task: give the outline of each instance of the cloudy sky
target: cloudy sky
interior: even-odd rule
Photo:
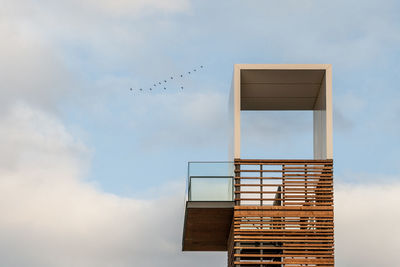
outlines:
[[[226,266],[226,253],[184,253],[180,251],[187,160],[227,160],[227,100],[234,63],[330,63],[333,67],[336,246],[337,267],[399,266],[400,236],[400,159],[397,154],[400,147],[400,93],[398,79],[400,75],[400,2],[393,0],[341,1],[282,0],[217,1],[199,0],[78,0],[0,0],[0,267],[35,267]],[[245,157],[282,158],[311,158],[311,114],[302,112],[275,113],[244,113],[243,138]],[[154,83],[200,67],[204,68],[181,79],[169,80],[167,89],[148,90]]]

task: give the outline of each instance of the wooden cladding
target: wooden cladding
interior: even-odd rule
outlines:
[[[318,161],[316,160],[303,161],[305,160],[287,160],[283,161],[267,160],[235,160],[235,199],[236,205],[261,205],[304,206],[329,206],[333,204],[332,160],[327,160]]]
[[[240,160],[235,160],[235,204],[233,221],[228,246],[228,266],[283,266],[287,267],[314,266],[334,266],[334,242],[332,160],[281,160]]]

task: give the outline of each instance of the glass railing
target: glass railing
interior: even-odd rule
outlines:
[[[188,162],[188,201],[233,201],[233,179],[234,167],[233,162]]]

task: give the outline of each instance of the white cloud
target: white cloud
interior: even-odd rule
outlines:
[[[31,108],[24,104],[20,103],[7,110],[0,118],[0,145],[1,150],[0,159],[0,167],[2,171],[9,170],[13,173],[20,170],[26,171],[32,175],[50,172],[54,169],[62,173],[56,177],[82,176],[78,173],[87,160],[82,156],[88,154],[87,149],[79,142],[73,139],[55,117],[44,112]],[[41,168],[36,167],[41,165]]]
[[[4,15],[14,16],[22,13],[31,17],[41,10],[46,12],[50,10],[61,13],[75,10],[75,13],[85,12],[87,15],[94,14],[101,16],[124,16],[131,17],[132,19],[146,15],[150,12],[161,12],[172,13],[184,11],[189,8],[189,1],[185,0],[172,0],[168,1],[156,0],[117,0],[113,1],[101,0],[84,0],[60,1],[56,2],[50,1],[42,1],[38,6],[38,3],[31,0],[13,1],[2,0],[0,2],[3,8],[2,10]]]
[[[21,100],[42,108],[53,108],[57,100],[74,88],[71,78],[71,73],[66,67],[62,58],[55,48],[50,45],[43,36],[28,24],[22,23],[16,24],[11,21],[0,20],[0,29],[2,41],[0,43],[0,79],[1,83],[0,98],[0,111],[3,111]]]
[[[85,1],[76,1],[76,4],[81,4],[85,5],[90,8],[94,8],[100,10],[104,13],[114,16],[138,16],[143,15],[143,11],[150,10],[166,12],[177,12],[186,10],[190,3],[186,0],[175,0],[171,1],[153,0],[120,0],[112,1],[102,0],[98,1],[92,0],[87,0]]]
[[[147,201],[121,197],[102,192],[93,185],[83,179],[90,155],[85,147],[68,133],[60,122],[47,114],[23,105],[11,109],[0,121],[0,145],[1,149],[0,180],[0,266],[52,266],[75,266],[80,267],[101,266],[220,266],[226,258],[220,254],[184,254],[180,252],[180,246],[183,218],[183,188],[172,188],[174,192],[181,192],[173,195],[161,195]]]
[[[172,0],[168,1],[152,0],[117,0],[111,1],[103,0],[97,1],[93,0],[51,1],[43,1],[39,3],[30,0],[14,1],[0,0],[1,9],[0,14],[0,21],[15,30],[28,29],[25,33],[28,37],[31,32],[39,34],[46,40],[69,56],[69,63],[75,61],[79,62],[90,60],[95,60],[98,68],[103,67],[109,69],[114,67],[124,59],[140,55],[139,51],[143,48],[145,36],[154,32],[159,33],[167,28],[170,20],[169,15],[186,12],[191,8],[188,0]]]
[[[142,51],[147,44],[146,36],[150,33],[160,33],[170,27],[168,15],[187,11],[190,7],[188,0],[161,1],[157,0],[139,0],[95,1],[91,0],[77,1],[46,1],[38,2],[29,0],[15,1],[0,0],[0,31],[1,35],[0,50],[0,78],[1,82],[0,99],[0,110],[20,100],[44,108],[55,108],[59,100],[67,95],[72,99],[77,91],[88,91],[93,92],[96,88],[92,79],[96,73],[105,70],[112,73],[115,69],[127,71],[131,67],[131,63],[142,55]],[[89,65],[92,72],[88,73]],[[145,18],[150,18],[148,22]]]
[[[162,194],[151,200],[141,200],[121,197],[100,191],[96,186],[83,179],[91,155],[83,144],[73,138],[58,120],[47,114],[25,105],[20,105],[12,108],[0,121],[0,146],[1,150],[0,173],[0,244],[0,266],[59,267],[150,266],[225,266],[227,256],[223,253],[184,253],[180,252],[183,217],[183,194],[184,190],[182,186],[168,188],[171,194]],[[336,260],[338,266],[396,266],[400,263],[396,254],[400,248],[398,243],[400,218],[397,205],[400,201],[400,185],[394,181],[385,185],[371,184],[367,185],[351,184],[339,184],[335,190],[336,242]]]
[[[335,194],[335,231],[336,265],[342,267],[365,266],[380,266],[385,267],[400,266],[400,259],[398,258],[400,232],[400,213],[398,206],[400,202],[400,184],[397,178],[397,182],[384,184],[370,184],[366,185],[356,184],[340,184],[336,187]]]

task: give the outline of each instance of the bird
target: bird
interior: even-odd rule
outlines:
[[[156,90],[158,85],[162,85],[164,81],[164,86],[160,86],[161,89],[161,87],[165,90],[167,89],[166,84],[168,80],[169,79],[165,79],[158,82],[155,82],[149,89],[151,92],[154,88]],[[202,69],[206,66],[201,65],[197,67],[192,69],[192,70],[186,73],[190,75],[193,72],[198,72],[196,71]],[[184,77],[184,73],[181,74],[176,76],[169,76],[172,81],[174,78],[182,78]],[[137,90],[143,91],[143,88],[137,89],[129,88],[130,91],[134,91],[133,93],[137,92]],[[184,87],[182,86],[179,87],[181,88],[179,89],[184,90]]]

